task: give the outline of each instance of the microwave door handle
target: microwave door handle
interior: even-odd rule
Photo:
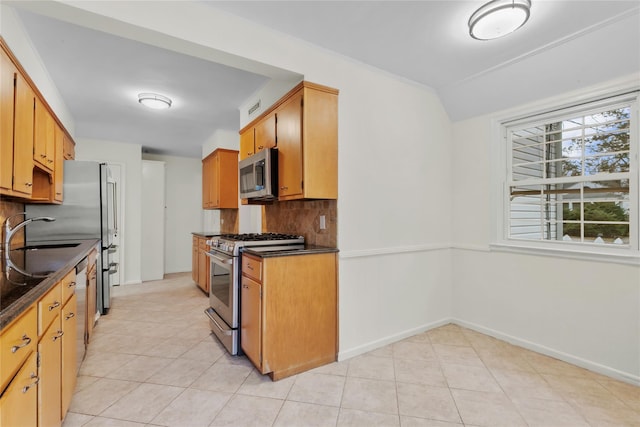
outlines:
[[[216,255],[210,253],[206,253],[206,255],[213,259],[215,261],[217,261],[222,264],[226,264],[230,265],[233,263],[233,259],[232,258],[228,259],[216,256]]]

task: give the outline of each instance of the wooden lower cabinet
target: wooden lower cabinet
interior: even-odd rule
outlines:
[[[97,273],[96,251],[94,250],[89,254],[88,258],[89,260],[87,274],[87,282],[86,319],[86,343],[89,344],[93,333],[93,331],[97,309]]]
[[[77,326],[77,295],[75,291],[75,270],[71,270],[62,280],[55,285],[0,333],[0,427],[37,427],[60,426],[69,408],[76,385],[78,368]],[[93,260],[95,271],[95,254]]]
[[[33,351],[11,382],[0,398],[0,426],[21,426],[30,427],[38,425],[38,392],[37,353]]]
[[[59,314],[42,336],[38,345],[39,360],[38,373],[39,382],[38,385],[38,427],[53,426],[60,426],[62,418],[61,413],[61,370],[62,362],[61,358],[63,333],[60,318]]]
[[[261,304],[261,284],[243,275],[241,286],[241,346],[245,354],[258,369],[262,369],[262,356],[261,352],[262,348],[261,342],[262,332],[262,328],[261,317],[262,313]]]
[[[268,257],[261,258],[246,254],[242,256],[241,317],[241,347],[261,373],[270,375],[274,381],[335,361],[337,354],[337,253],[316,253],[290,256]]]
[[[196,283],[198,283],[199,263],[199,240],[197,236],[193,236],[192,241],[193,241],[192,246],[192,280]]]
[[[208,295],[210,282],[210,266],[209,257],[206,255],[209,249],[208,245],[206,244],[207,238],[200,236],[193,236],[192,257],[192,280]]]
[[[74,390],[77,382],[78,348],[77,350],[78,340],[77,334],[78,330],[77,324],[78,320],[77,311],[77,295],[74,293],[62,309],[61,319],[63,336],[62,335],[61,354],[61,418],[65,415],[69,409]]]

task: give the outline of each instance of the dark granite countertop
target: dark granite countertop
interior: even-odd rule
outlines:
[[[336,248],[333,248],[307,244],[299,248],[297,244],[295,249],[287,249],[282,246],[273,248],[267,247],[253,247],[244,248],[242,252],[264,258],[275,257],[304,255],[326,253],[336,253],[340,251]]]
[[[0,296],[0,331],[42,296],[88,255],[92,248],[99,244],[99,239],[56,242],[28,242],[24,248],[11,250],[9,255],[12,263],[18,268],[29,274],[41,275],[47,277],[30,277],[22,274],[12,267],[7,274],[7,263],[4,252],[1,257]],[[56,247],[28,249],[41,244],[46,245],[59,244],[64,247]]]
[[[218,231],[219,232],[207,231],[195,231],[191,233],[196,236],[205,237],[211,237],[216,236],[222,234]]]

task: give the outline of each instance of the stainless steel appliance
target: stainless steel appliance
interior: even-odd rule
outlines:
[[[107,314],[110,307],[110,276],[118,271],[118,265],[110,261],[110,254],[116,249],[113,240],[117,233],[117,207],[115,203],[116,185],[111,178],[109,168],[106,163],[73,160],[64,162],[64,179],[63,190],[64,200],[61,205],[26,204],[25,209],[28,217],[39,216],[50,216],[57,220],[42,225],[41,221],[32,223],[26,230],[26,243],[44,241],[73,241],[88,239],[101,239],[101,252],[97,258],[98,267],[97,286],[97,307],[101,314]]]
[[[210,261],[210,307],[204,311],[210,320],[211,329],[232,355],[242,354],[239,343],[240,323],[239,313],[240,309],[241,254],[244,248],[265,247],[280,247],[299,248],[304,246],[304,237],[295,235],[274,233],[266,233],[254,234],[224,234],[213,238],[208,242],[211,248],[208,254]]]
[[[261,151],[244,159],[239,162],[239,190],[241,198],[267,201],[276,199],[278,194],[278,149],[270,148]]]

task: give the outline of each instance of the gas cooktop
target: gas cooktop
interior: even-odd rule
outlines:
[[[269,246],[274,245],[283,245],[304,244],[304,237],[299,235],[276,233],[247,233],[243,234],[224,234],[214,237],[207,242],[210,246],[212,250],[220,251],[237,256],[243,247]]]
[[[246,233],[242,234],[223,234],[219,236],[220,239],[236,241],[268,241],[273,240],[275,241],[280,240],[291,240],[304,239],[300,236],[291,234],[273,233]]]

